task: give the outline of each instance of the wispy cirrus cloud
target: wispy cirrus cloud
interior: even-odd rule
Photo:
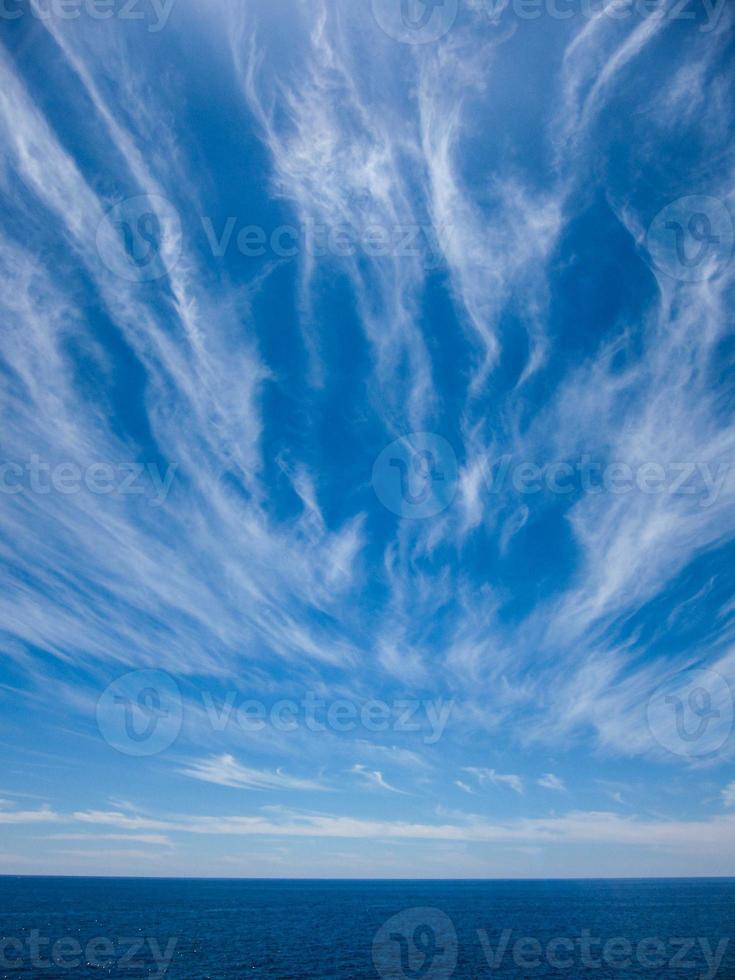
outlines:
[[[388,783],[382,772],[378,770],[371,770],[360,764],[355,764],[350,771],[363,780],[369,785],[385,790],[396,793],[403,793],[406,792]]]
[[[61,820],[61,815],[45,804],[41,807],[33,810],[0,809],[0,824],[11,825],[11,824],[20,825],[43,823],[52,823]]]
[[[302,790],[324,790],[329,788],[317,780],[303,779],[287,775],[279,769],[274,772],[259,771],[242,765],[231,755],[225,754],[221,756],[202,760],[196,760],[180,770],[182,774],[200,780],[234,788]]]
[[[544,788],[556,791],[564,791],[566,787],[562,779],[552,773],[546,773],[537,780],[538,785]]]
[[[480,785],[489,784],[497,786],[507,786],[515,792],[519,794],[523,794],[523,780],[519,775],[511,774],[502,774],[497,772],[493,769],[480,767],[465,767],[463,770],[474,777]]]
[[[321,837],[390,838],[508,842],[586,843],[613,843],[646,848],[655,840],[661,847],[683,847],[695,852],[701,846],[703,833],[708,835],[708,849],[724,848],[724,855],[732,857],[733,817],[719,816],[700,821],[655,821],[629,817],[603,811],[571,812],[563,816],[502,822],[488,822],[469,815],[462,823],[420,824],[401,821],[395,822],[300,812],[283,809],[275,819],[260,816],[192,817],[164,818],[152,821],[159,829],[199,834],[301,836]],[[135,819],[116,812],[93,811],[74,814],[76,821],[129,828]]]

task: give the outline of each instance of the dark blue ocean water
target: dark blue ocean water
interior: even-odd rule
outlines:
[[[0,977],[84,978],[116,977],[200,978],[410,978],[416,980],[489,977],[520,978],[695,978],[735,979],[735,879],[534,882],[427,882],[179,880],[24,878],[0,877]]]

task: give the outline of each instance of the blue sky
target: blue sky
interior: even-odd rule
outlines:
[[[0,871],[12,873],[443,877],[735,874],[735,699],[733,285],[732,10],[714,0],[596,3],[586,0],[395,0],[50,2],[30,6],[5,0],[0,17],[1,464]]]

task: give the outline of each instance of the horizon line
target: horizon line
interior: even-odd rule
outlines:
[[[735,881],[735,875],[701,875],[595,876],[535,877],[412,877],[318,877],[260,876],[152,875],[68,874],[31,874],[0,872],[0,879],[16,878],[85,880],[89,879],[114,880],[185,881],[238,881],[311,882],[436,882],[453,883],[470,882],[475,883],[588,881],[592,882],[627,881]]]

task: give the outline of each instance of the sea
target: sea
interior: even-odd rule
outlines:
[[[153,978],[175,980],[202,978],[309,978],[313,980],[353,980],[382,978],[420,980],[494,978],[646,978],[650,980],[735,980],[735,879],[493,881],[240,880],[26,877],[0,877],[0,978]]]

